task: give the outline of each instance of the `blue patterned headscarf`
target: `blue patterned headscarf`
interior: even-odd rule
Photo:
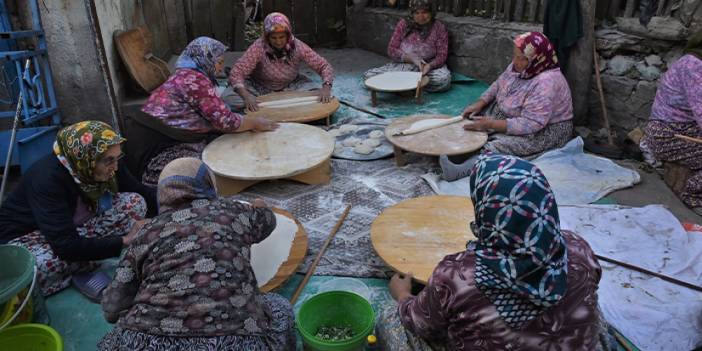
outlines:
[[[196,158],[179,158],[168,163],[159,176],[157,192],[157,196],[160,213],[178,209],[191,204],[195,200],[200,200],[205,199],[210,200],[217,197],[214,178],[207,166],[200,160]]]
[[[539,168],[527,161],[513,156],[497,155],[482,155],[474,166],[470,178],[471,197],[475,207],[475,228],[477,240],[475,244],[476,264],[475,282],[479,289],[496,307],[501,317],[511,328],[520,328],[561,299],[566,292],[567,270],[567,256],[565,239],[561,233],[557,207],[554,195],[548,182]]]
[[[195,39],[188,44],[179,57],[176,63],[176,68],[188,68],[197,70],[205,74],[214,82],[216,81],[216,75],[215,66],[216,60],[226,52],[227,48],[223,43],[211,38],[202,36]]]

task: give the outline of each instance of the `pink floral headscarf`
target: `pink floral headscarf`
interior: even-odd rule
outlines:
[[[278,58],[288,59],[294,49],[294,37],[292,31],[292,27],[288,18],[284,14],[277,12],[273,12],[266,16],[264,20],[263,40],[266,47],[266,53],[271,59]],[[274,33],[279,33],[282,32],[287,33],[288,39],[286,46],[281,50],[276,50],[271,44],[270,46],[269,36]]]
[[[559,67],[558,59],[553,46],[546,36],[539,32],[527,32],[516,37],[514,43],[519,50],[528,58],[529,63],[527,67],[519,76],[523,79],[530,79],[544,71]]]

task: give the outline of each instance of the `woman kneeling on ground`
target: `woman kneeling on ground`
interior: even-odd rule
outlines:
[[[0,242],[26,247],[36,258],[40,288],[44,295],[50,295],[68,287],[73,274],[93,270],[99,265],[94,261],[119,256],[123,247],[128,245],[141,225],[147,213],[156,214],[156,192],[137,181],[120,161],[123,155],[120,146],[125,140],[108,125],[98,121],[83,121],[64,128],[58,132],[52,153],[37,161],[22,177],[18,185],[9,195],[0,208]],[[100,288],[109,283],[109,276],[106,280],[91,282],[92,289],[84,290],[85,286],[78,288],[93,299],[99,299]]]
[[[250,247],[269,236],[276,226],[274,213],[259,199],[251,205],[226,198],[217,198],[212,173],[199,159],[182,158],[167,164],[160,177],[158,186],[159,214],[141,229],[117,268],[114,280],[106,290],[101,304],[108,322],[118,324],[98,345],[99,350],[256,350],[292,350],[295,346],[294,317],[291,304],[279,294],[261,294],[250,263]]]
[[[446,26],[440,21],[436,19],[436,6],[433,0],[410,0],[409,6],[410,12],[408,18],[400,20],[396,26],[388,46],[388,56],[396,61],[367,71],[363,76],[364,80],[386,72],[399,71],[421,72],[429,78],[429,82],[425,90],[431,92],[439,92],[449,90],[451,82],[451,73],[446,65],[448,54],[448,32]]]
[[[399,305],[390,307],[381,314],[377,323],[379,338],[386,350],[608,350],[611,343],[599,311],[597,292],[601,269],[588,243],[577,235],[560,229],[557,205],[547,180],[535,165],[513,156],[482,155],[474,166],[470,176],[471,199],[475,205],[475,220],[471,227],[477,239],[468,243],[466,251],[446,256],[437,266],[424,289],[416,297],[410,292],[411,275],[395,275],[390,282],[390,292]]]
[[[532,157],[546,151],[562,147],[571,139],[573,128],[573,110],[571,94],[568,84],[560,69],[553,46],[542,33],[530,32],[518,36],[514,41],[513,61],[501,75],[477,101],[464,109],[463,116],[473,120],[473,124],[466,125],[463,129],[477,131],[495,131],[483,148],[481,152],[491,152],[526,157]],[[444,179],[450,181],[468,176],[477,155],[460,164],[455,164],[446,156],[440,156],[440,162]]]
[[[656,96],[652,108],[650,120],[646,127],[645,136],[641,144],[642,150],[652,153],[654,157],[660,161],[676,163],[686,166],[692,171],[680,196],[684,203],[693,209],[697,214],[702,215],[702,145],[694,142],[677,138],[675,134],[702,139],[702,30],[690,39],[685,50],[685,55],[672,64],[660,80]]]

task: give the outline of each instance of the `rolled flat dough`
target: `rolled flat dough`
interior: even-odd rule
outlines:
[[[345,134],[350,133],[355,131],[359,128],[357,125],[347,124],[342,124],[339,129],[341,133],[341,134]]]
[[[348,147],[353,147],[359,145],[361,142],[361,140],[355,137],[351,136],[342,141],[342,145]]]
[[[372,77],[365,81],[365,85],[371,89],[383,91],[404,91],[416,89],[419,81],[421,80],[421,72],[412,72],[394,71],[392,72],[386,72]]]
[[[426,119],[415,122],[408,128],[394,135],[407,135],[416,134],[425,131],[437,128],[451,124],[459,122],[463,120],[463,116],[456,116],[451,118],[445,119]]]
[[[306,96],[308,97],[303,97],[284,99],[262,102],[258,105],[264,107],[269,107],[281,105],[285,105],[285,106],[302,102],[306,102],[310,101],[314,102],[318,100],[318,96]]]
[[[354,152],[360,154],[367,155],[372,153],[375,151],[375,147],[364,143],[361,143],[356,146],[353,149]]]
[[[384,135],[383,131],[378,130],[374,130],[369,133],[369,137],[372,138],[382,138]]]
[[[313,101],[305,101],[281,105],[263,106],[270,109],[278,109],[294,107],[307,105],[311,105],[319,102],[315,100]]]
[[[258,288],[269,282],[275,275],[282,264],[288,259],[294,238],[298,228],[296,223],[286,216],[276,213],[276,228],[267,238],[260,242],[251,246],[251,265],[257,280]]]

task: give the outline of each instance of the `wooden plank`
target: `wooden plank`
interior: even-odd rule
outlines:
[[[543,23],[544,19],[544,14],[546,6],[546,2],[550,0],[540,0],[541,2],[541,6],[539,7],[538,16],[538,21],[539,23]]]
[[[230,49],[237,51],[242,51],[246,49],[245,36],[245,20],[246,22],[244,7],[244,3],[240,1],[236,1],[234,5],[235,6],[234,15],[234,42]]]
[[[523,20],[525,8],[525,0],[516,0],[515,6],[514,17],[514,21],[518,22],[522,22]]]
[[[316,45],[316,37],[318,22],[317,24],[316,8],[313,0],[296,0],[291,1],[292,7],[292,16],[288,16],[292,22],[293,29],[296,37],[311,46]]]
[[[188,7],[188,15],[189,17],[187,23],[189,23],[190,27],[188,31],[189,37],[188,39],[191,40],[200,36],[212,36],[213,31],[212,30],[211,21],[210,0],[187,0],[189,4]]]
[[[169,36],[171,52],[172,54],[180,53],[188,43],[188,39],[186,30],[185,5],[184,0],[163,0],[163,4]]]
[[[503,20],[507,22],[511,22],[513,17],[514,3],[515,0],[504,0],[504,11]]]
[[[609,7],[607,16],[608,18],[613,19],[619,16],[622,12],[622,5],[624,2],[624,0],[612,0]],[[602,1],[598,1],[598,5],[600,2]]]
[[[317,38],[317,45],[335,45],[340,44],[344,41],[346,33],[345,27],[346,7],[344,2],[340,1],[317,1],[317,15],[316,15],[318,23],[316,36]]]
[[[234,39],[234,5],[232,1],[228,0],[210,0],[210,16],[212,23],[211,25],[214,38],[220,41],[229,47],[233,47]]]
[[[527,21],[530,22],[536,22],[538,18],[537,16],[537,12],[539,9],[539,1],[537,0],[529,0],[528,2],[529,10],[528,8]]]
[[[152,35],[153,39],[153,54],[158,57],[166,59],[170,58],[171,53],[170,42],[168,27],[164,13],[163,4],[161,0],[143,0],[141,8],[145,23]]]
[[[625,9],[623,17],[633,17],[634,12],[638,4],[638,1],[636,0],[627,0]]]
[[[665,10],[663,16],[666,17],[670,17],[672,14],[673,9],[675,5],[675,3],[671,1],[666,5]],[[694,17],[694,13],[690,15]]]
[[[662,16],[664,15],[667,1],[665,0],[659,0],[657,9],[656,14],[658,16]]]
[[[503,1],[504,0],[495,0],[493,14],[493,18],[498,19],[500,19],[502,15]]]
[[[464,16],[467,6],[467,0],[454,0],[453,5],[453,15],[456,16]]]

